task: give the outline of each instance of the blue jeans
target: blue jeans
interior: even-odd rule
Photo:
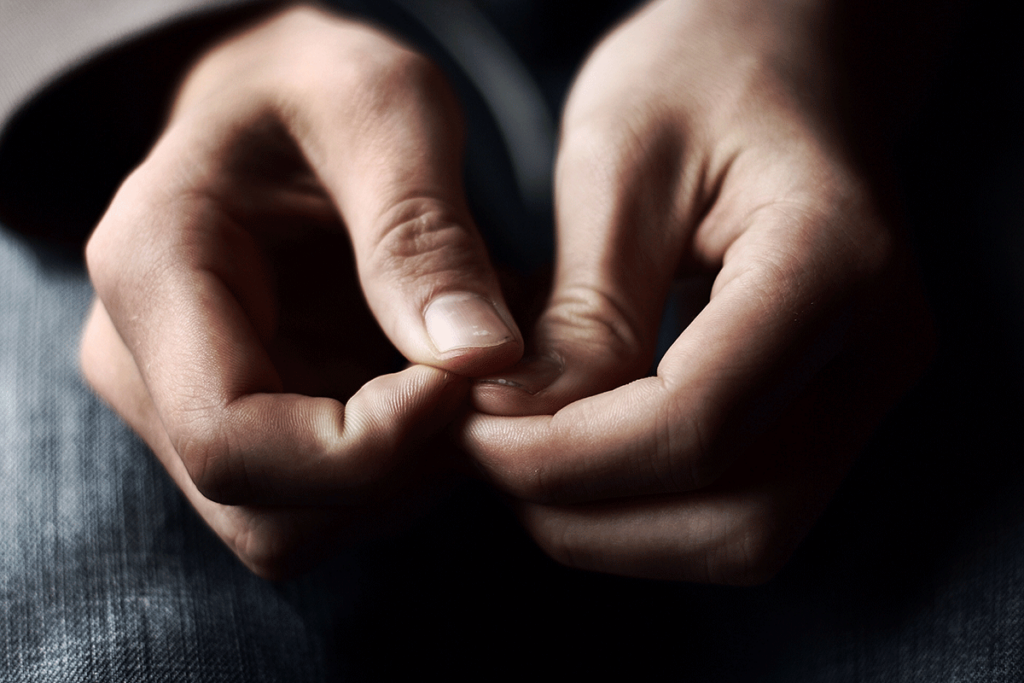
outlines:
[[[919,392],[897,413],[853,475],[822,524],[787,570],[769,586],[743,590],[663,584],[584,574],[554,566],[524,538],[498,502],[481,488],[466,487],[411,529],[396,537],[346,550],[310,577],[274,584],[250,575],[199,520],[140,441],[82,383],[76,365],[76,343],[91,291],[79,260],[5,231],[0,231],[0,616],[0,681],[273,681],[384,680],[437,671],[450,678],[504,671],[530,678],[546,672],[717,681],[1014,681],[1024,672],[1024,518],[1019,467],[1002,464],[998,484],[989,480],[998,458],[970,456],[990,472],[965,481],[952,459],[939,452],[898,453],[915,441],[918,429],[937,429]],[[982,437],[982,445],[997,448],[996,440]]]
[[[786,570],[767,586],[744,590],[638,581],[581,573],[556,566],[535,548],[497,498],[483,487],[467,484],[408,530],[386,539],[341,550],[333,560],[304,578],[275,584],[258,579],[241,566],[196,516],[145,447],[81,382],[76,361],[77,338],[91,292],[79,255],[33,241],[0,226],[0,681],[299,681],[420,679],[433,672],[447,679],[510,677],[779,682],[1018,681],[1024,674],[1024,478],[1018,425],[1024,410],[1024,327],[1018,323],[1024,283],[1018,272],[1024,247],[1009,227],[1023,227],[1024,145],[993,130],[978,144],[952,142],[936,150],[934,137],[984,116],[950,104],[970,82],[970,60],[950,73],[917,128],[900,147],[905,199],[943,335],[943,350],[933,370],[883,426],[823,519]],[[980,99],[1009,123],[1024,120],[1022,98],[1010,89]]]

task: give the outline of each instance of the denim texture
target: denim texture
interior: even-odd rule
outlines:
[[[492,495],[471,487],[459,492],[420,522],[394,537],[348,549],[324,567],[299,580],[272,584],[252,576],[202,524],[140,441],[82,384],[76,360],[78,334],[91,292],[78,258],[0,230],[0,621],[0,681],[193,681],[197,682],[379,680],[416,678],[430,671],[458,680],[506,673],[515,677],[636,675],[636,680],[912,682],[1011,682],[1024,676],[1024,485],[1013,445],[1002,445],[1022,393],[1002,410],[967,413],[958,425],[952,408],[935,416],[936,405],[961,392],[1009,385],[993,373],[999,359],[980,361],[963,374],[947,358],[885,426],[824,520],[786,571],[768,586],[743,590],[644,582],[581,573],[558,567],[539,554]],[[974,442],[987,452],[938,451],[940,439],[951,449]],[[927,428],[932,450],[913,449]]]
[[[897,175],[941,335],[940,355],[930,372],[882,426],[817,528],[781,575],[764,587],[737,589],[639,581],[577,572],[554,565],[526,538],[500,500],[485,488],[467,483],[412,527],[387,538],[342,550],[335,559],[300,580],[272,583],[253,577],[204,526],[142,443],[84,386],[77,368],[77,342],[91,292],[78,252],[35,241],[0,225],[0,683],[79,681],[207,682],[420,680],[432,674],[450,680],[502,678],[785,683],[1008,683],[1024,679],[1024,470],[1018,425],[1024,410],[1024,275],[1024,137],[1024,79],[1019,66],[1006,70],[1004,88],[989,88],[975,76],[989,65],[1014,59],[1013,22],[988,19],[964,29],[968,36],[947,62],[916,126],[896,147]],[[474,204],[506,221],[481,219],[492,243],[515,242],[506,224],[535,220],[502,191],[512,176],[504,161],[480,168],[497,136],[479,121],[482,104],[467,98],[476,169]]]
[[[300,584],[278,586],[252,577],[204,526],[170,482],[146,448],[83,384],[77,365],[77,341],[91,291],[82,265],[74,257],[33,245],[4,229],[0,234],[0,458],[0,681],[225,681],[322,680],[322,656],[307,624],[321,597],[304,595]]]

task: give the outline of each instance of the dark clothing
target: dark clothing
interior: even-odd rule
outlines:
[[[498,498],[480,486],[468,484],[399,536],[342,550],[335,559],[303,579],[273,584],[251,575],[204,525],[139,439],[84,386],[77,368],[77,338],[92,293],[77,251],[0,226],[0,682],[51,681],[302,681],[494,678],[801,682],[1018,681],[1024,677],[1024,469],[1016,420],[1024,413],[1024,277],[1019,264],[1024,262],[1024,65],[1005,59],[1014,46],[1013,23],[976,15],[964,24],[923,112],[894,146],[904,202],[942,334],[941,355],[929,374],[883,425],[815,531],[780,576],[765,587],[736,589],[622,579],[563,569],[536,549]],[[471,121],[467,177],[481,224],[502,260],[524,268],[545,248],[545,206],[516,195],[516,171],[485,101],[464,74],[452,73]],[[54,185],[35,188],[54,235],[66,210],[87,225],[89,212]],[[559,72],[554,55],[532,56],[549,103],[558,102],[570,71]],[[410,23],[412,34],[454,73],[459,67],[438,41]],[[510,8],[506,17],[491,11],[523,52],[529,52]],[[1007,79],[995,84],[977,80],[995,64]],[[526,238],[508,226],[534,225]],[[0,156],[0,167],[17,168],[14,160]]]

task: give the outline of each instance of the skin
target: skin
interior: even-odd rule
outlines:
[[[96,391],[142,436],[201,515],[247,565],[264,576],[281,576],[303,568],[334,538],[366,520],[403,512],[420,493],[436,487],[441,457],[430,442],[464,404],[471,375],[495,371],[519,359],[523,345],[465,204],[461,182],[461,123],[454,97],[434,65],[379,31],[308,7],[295,7],[276,14],[205,53],[184,79],[166,129],[144,163],[126,180],[88,243],[85,257],[98,296],[82,338],[83,372]],[[425,326],[431,300],[450,293],[471,293],[508,326],[480,346],[438,350]],[[411,364],[397,373],[395,347]]]
[[[572,567],[642,577],[739,584],[761,583],[778,571],[821,512],[869,434],[930,359],[931,327],[906,251],[854,154],[855,131],[831,107],[844,92],[826,47],[827,2],[682,2],[665,0],[648,4],[599,43],[576,80],[564,112],[555,186],[558,253],[552,293],[532,336],[529,362],[474,386],[475,413],[462,424],[462,442],[492,482],[515,500],[525,526],[550,556]],[[712,282],[702,307],[649,376],[663,305],[672,286],[701,284]]]
[[[820,513],[866,438],[925,365],[931,330],[905,249],[856,156],[853,131],[832,106],[843,88],[824,46],[827,2],[652,2],[603,39],[583,67],[565,108],[556,172],[557,259],[551,296],[528,341],[530,357],[517,365],[525,344],[508,311],[462,196],[458,107],[441,77],[427,61],[375,29],[304,7],[287,9],[210,50],[186,76],[165,132],[145,162],[127,179],[86,248],[97,299],[83,336],[81,365],[92,387],[142,436],[204,519],[254,572],[277,578],[303,569],[325,548],[376,519],[400,516],[441,486],[447,456],[437,437],[450,423],[468,464],[509,496],[530,533],[552,557],[574,567],[636,576],[731,583],[763,582],[778,570]],[[503,331],[479,345],[439,351],[425,325],[431,300],[452,292],[470,293],[491,307]],[[695,317],[648,378],[664,302],[673,286],[710,283]],[[395,374],[389,343],[412,364]]]

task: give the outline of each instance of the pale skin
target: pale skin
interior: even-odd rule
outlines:
[[[515,504],[527,529],[550,556],[574,567],[635,576],[732,583],[761,582],[778,570],[813,523],[873,428],[921,370],[931,344],[927,317],[901,242],[876,202],[872,186],[851,159],[847,136],[830,109],[834,80],[821,43],[822,6],[812,2],[652,2],[606,37],[583,66],[564,111],[555,183],[557,251],[553,289],[541,318],[526,340],[531,358],[516,366],[525,344],[507,309],[461,195],[457,106],[433,66],[374,29],[304,8],[285,11],[206,54],[187,77],[166,131],[145,163],[127,180],[89,244],[86,257],[99,295],[83,337],[82,361],[87,379],[146,441],[212,529],[255,571],[276,577],[299,567],[293,558],[435,480],[421,444],[451,425],[468,458]],[[324,246],[315,239],[348,234],[369,313],[351,296],[325,303],[322,317],[346,310],[344,338],[366,337],[377,324],[411,365],[402,372],[373,378],[388,364],[362,348],[332,347],[327,371],[309,366],[308,339],[289,325],[282,279],[296,273],[273,263],[286,245],[323,262]],[[710,299],[647,378],[663,303],[674,281],[694,276],[712,278]],[[488,312],[445,318],[464,300],[486,302]],[[340,283],[352,274],[343,255],[334,261]],[[324,288],[297,269],[296,286]],[[476,338],[457,332],[466,321],[478,323]]]
[[[206,521],[249,567],[266,576],[279,576],[300,570],[359,520],[375,521],[434,481],[437,468],[421,447],[461,410],[470,385],[465,375],[497,370],[519,359],[523,345],[469,214],[461,188],[461,124],[455,99],[434,65],[375,29],[310,8],[290,8],[214,48],[187,74],[164,133],[142,165],[126,180],[87,245],[86,257],[98,297],[82,338],[82,366],[93,388],[143,437]],[[460,338],[443,316],[468,301],[476,308],[456,319],[478,323]],[[388,338],[412,364],[395,374]]]

